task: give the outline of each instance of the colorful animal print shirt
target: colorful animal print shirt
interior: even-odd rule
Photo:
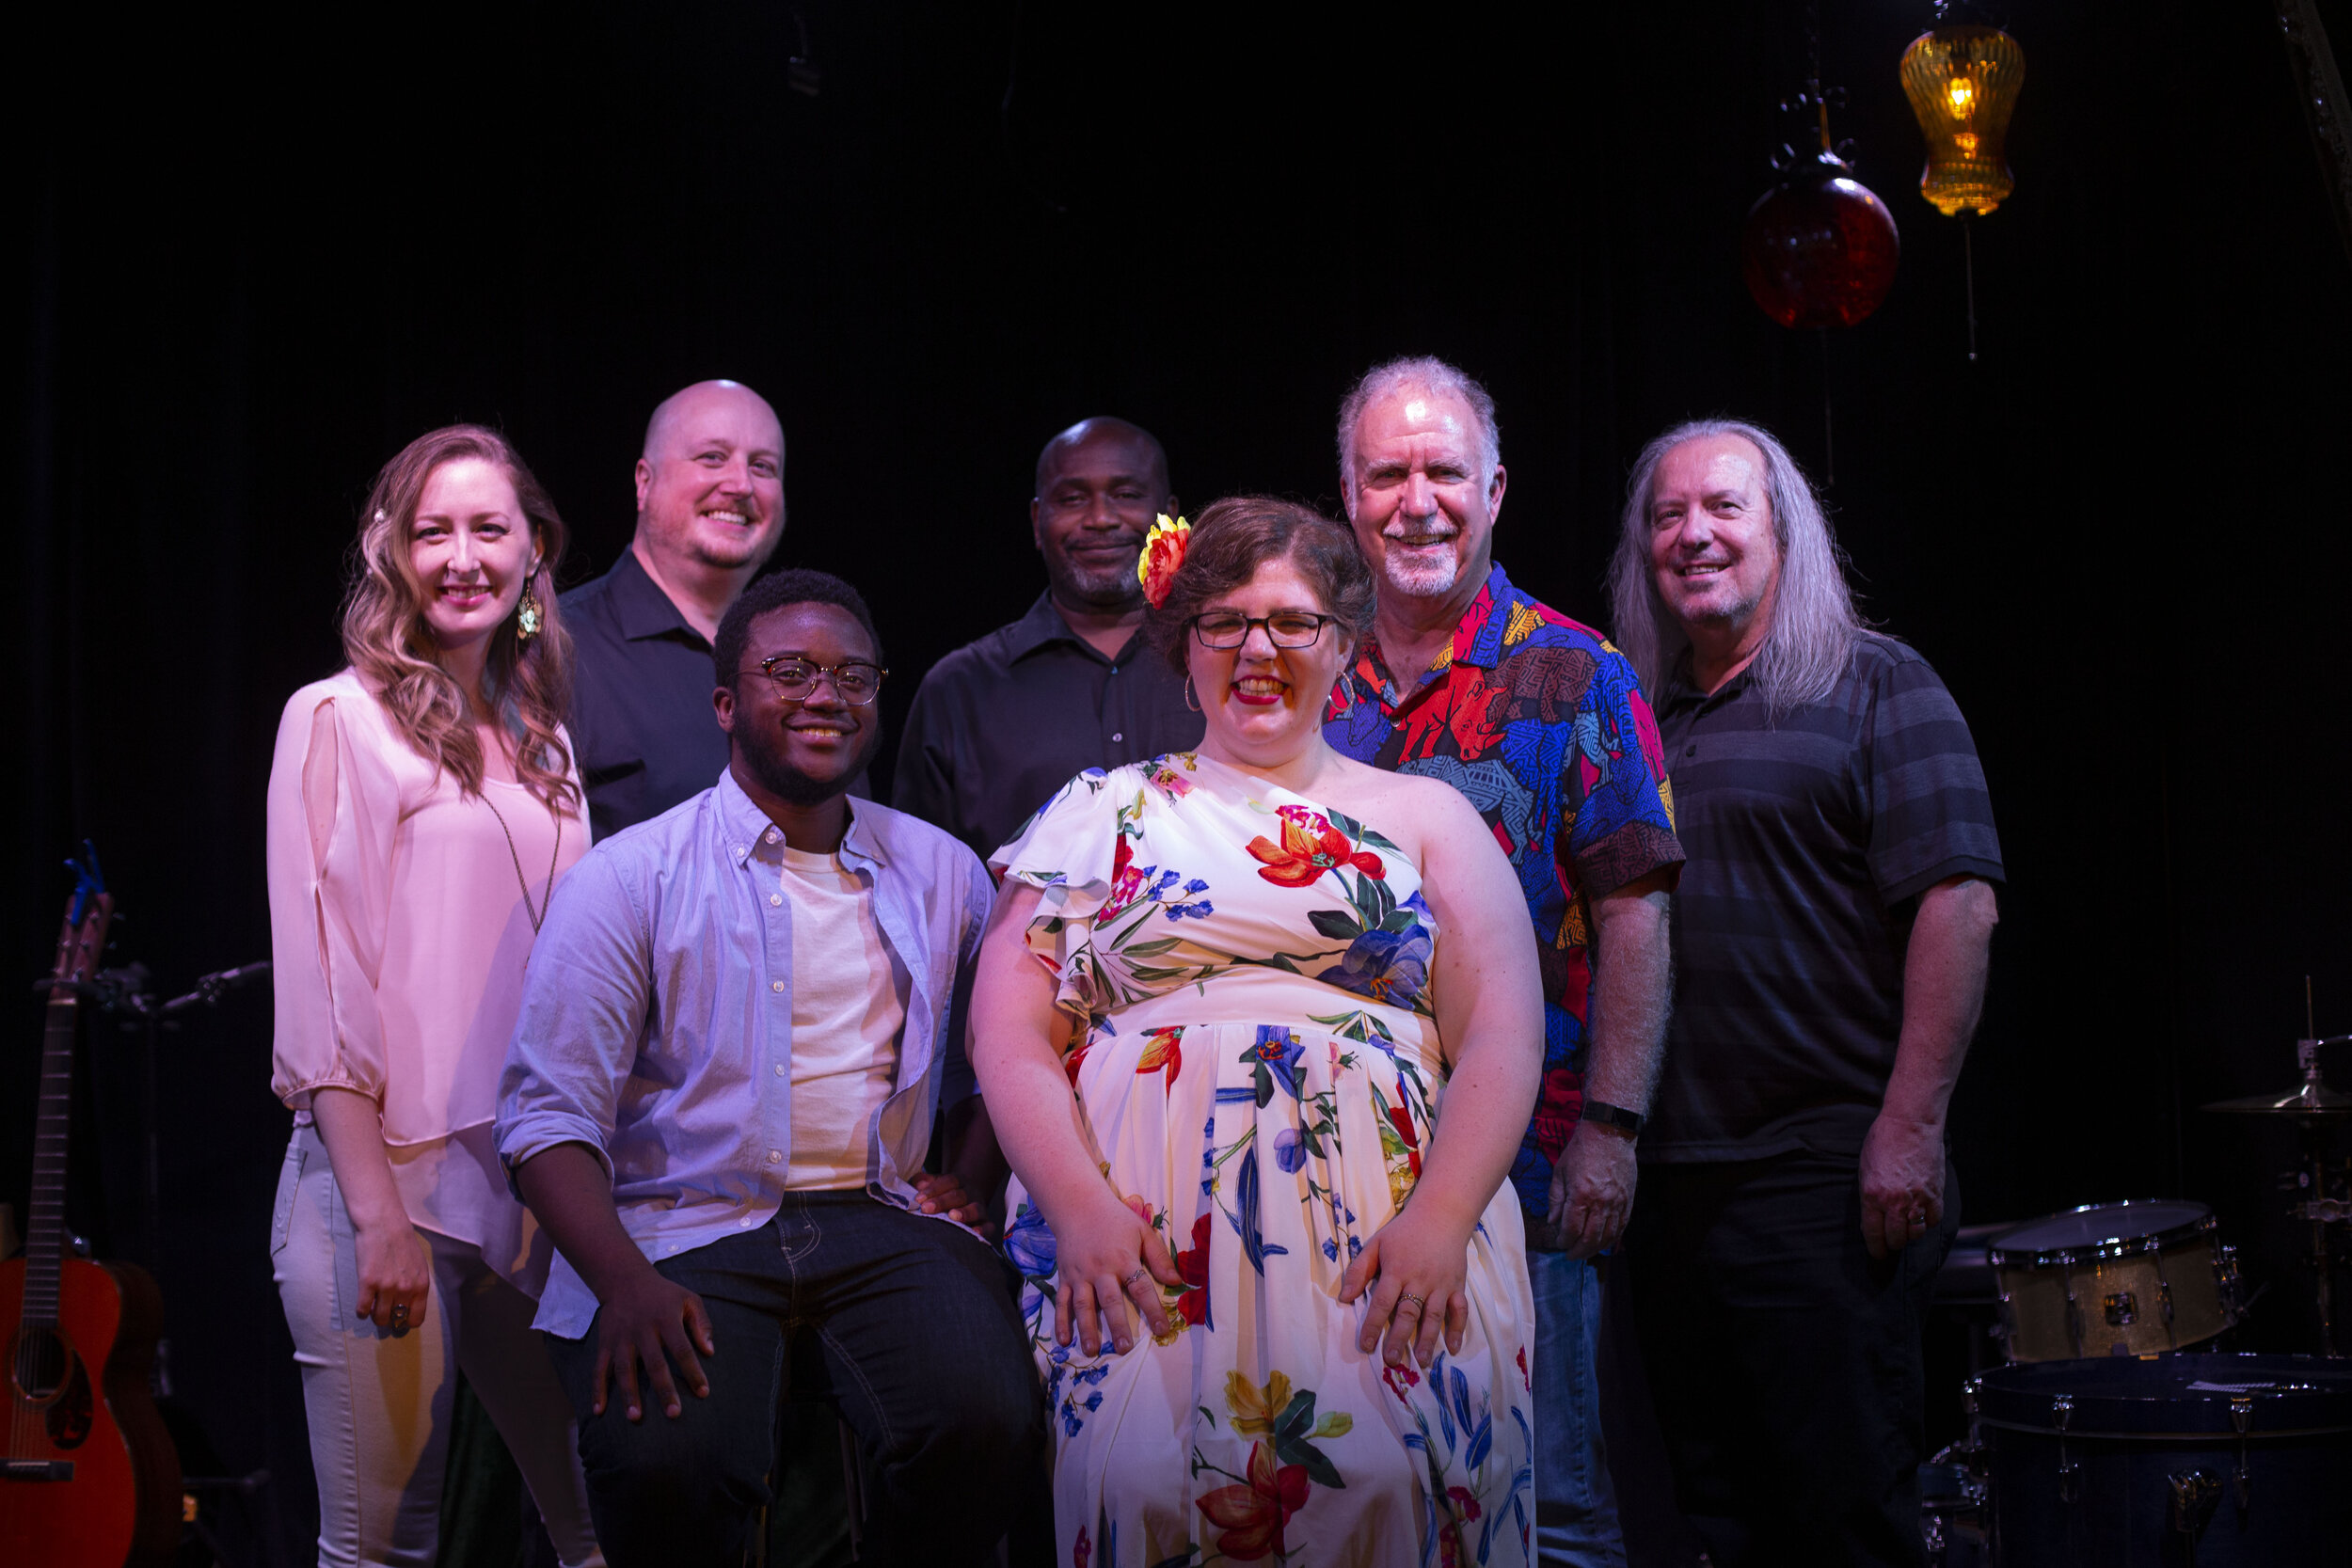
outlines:
[[[1686,858],[1674,832],[1670,784],[1658,727],[1628,660],[1597,632],[1562,615],[1513,587],[1498,563],[1468,610],[1449,646],[1408,689],[1400,689],[1373,637],[1334,689],[1325,721],[1326,739],[1342,753],[1374,766],[1441,779],[1458,788],[1480,811],[1517,870],[1539,945],[1546,1020],[1543,1089],[1510,1176],[1525,1211],[1540,1220],[1548,1212],[1552,1167],[1581,1118],[1593,974],[1590,902],[1651,873],[1677,869]]]

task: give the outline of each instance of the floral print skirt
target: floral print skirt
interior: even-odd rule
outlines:
[[[1356,1347],[1369,1296],[1349,1307],[1336,1299],[1346,1262],[1409,1196],[1437,1117],[1443,1085],[1428,1020],[1296,976],[1260,971],[1245,986],[1214,979],[1103,1019],[1067,1060],[1098,1162],[1120,1195],[1163,1236],[1185,1281],[1165,1294],[1177,1331],[1166,1341],[1091,1358],[1053,1339],[1054,1238],[1016,1184],[1006,1249],[1025,1276],[1024,1306],[1052,1408],[1057,1544],[1071,1568],[1142,1568],[1225,1562],[1421,1565],[1527,1562],[1533,1509],[1530,1370],[1533,1315],[1517,1197],[1505,1183],[1471,1238],[1469,1260],[1470,1327],[1461,1351],[1424,1368],[1391,1369]],[[1286,1022],[1184,1022],[1239,1000]]]

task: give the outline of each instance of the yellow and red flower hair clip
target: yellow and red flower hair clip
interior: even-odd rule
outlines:
[[[1175,574],[1182,565],[1188,546],[1190,525],[1184,517],[1170,518],[1165,514],[1159,514],[1146,537],[1138,561],[1137,576],[1147,600],[1153,610],[1165,605]]]

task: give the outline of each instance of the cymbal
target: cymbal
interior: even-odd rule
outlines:
[[[2201,1107],[2204,1111],[2230,1114],[2275,1115],[2294,1119],[2352,1117],[2352,1094],[2345,1094],[2316,1082],[2307,1082],[2294,1090],[2210,1102]]]

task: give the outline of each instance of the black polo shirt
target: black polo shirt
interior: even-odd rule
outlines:
[[[1204,718],[1185,702],[1183,678],[1136,634],[1110,659],[1073,632],[1045,594],[1021,619],[947,655],[928,673],[916,693],[898,753],[892,803],[949,832],[985,858],[1001,847],[1070,779],[1089,767],[1113,768],[1169,752],[1197,749],[1204,733]]]
[[[659,815],[713,785],[729,762],[729,739],[718,724],[712,703],[715,681],[711,645],[685,618],[629,550],[609,573],[561,596],[562,614],[575,648],[574,691],[568,726],[588,799],[593,832],[596,841]]]
[[[1676,832],[1688,855],[1673,906],[1674,996],[1661,1084],[1640,1149],[1645,1160],[1747,1160],[1805,1149],[1841,1156],[1858,1154],[1891,1075],[1901,1022],[1903,962],[1919,894],[1954,875],[2003,880],[2003,864],[1984,775],[1964,720],[1934,671],[1908,645],[1866,633],[1828,697],[1772,716],[1745,671],[1710,697],[1691,686],[1686,663],[1668,682],[1655,708],[1672,780]]]

